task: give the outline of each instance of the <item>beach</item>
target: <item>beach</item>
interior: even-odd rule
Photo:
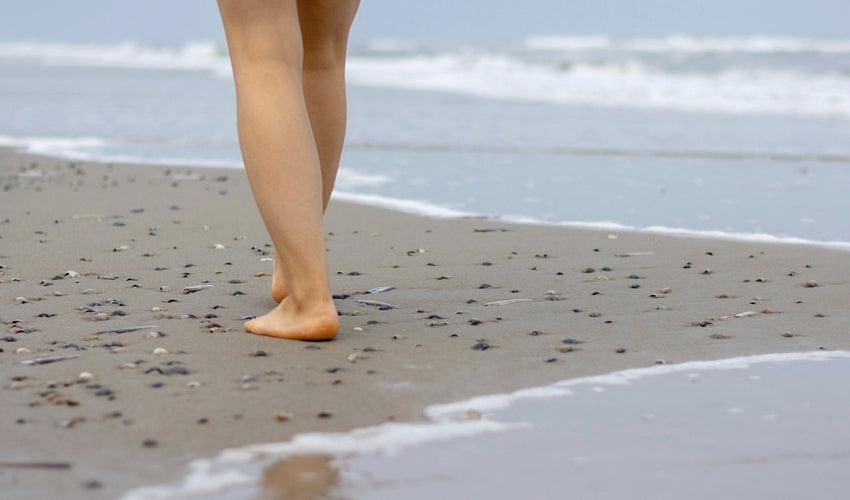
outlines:
[[[332,287],[342,324],[338,338],[326,343],[289,342],[244,334],[244,318],[264,313],[274,305],[268,293],[272,251],[242,172],[232,169],[97,163],[20,154],[5,148],[0,154],[2,215],[0,220],[0,296],[2,396],[0,488],[11,498],[114,498],[131,489],[181,478],[190,460],[213,456],[223,449],[265,442],[283,442],[300,433],[342,431],[389,422],[422,421],[427,406],[632,368],[759,354],[849,349],[850,252],[815,246],[678,237],[651,233],[508,224],[480,217],[436,219],[338,201],[329,208],[325,228]]]

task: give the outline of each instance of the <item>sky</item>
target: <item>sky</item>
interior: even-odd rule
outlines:
[[[363,0],[352,35],[354,43],[379,38],[401,39],[427,43],[454,42],[489,44],[517,42],[530,35],[568,35],[601,34],[617,37],[658,36],[673,34],[794,36],[816,38],[850,38],[850,0],[465,0]],[[175,43],[200,40],[223,40],[216,2],[212,0],[148,0],[132,2],[121,0],[0,0],[0,40],[42,40],[72,42],[111,42],[127,40],[160,43]]]

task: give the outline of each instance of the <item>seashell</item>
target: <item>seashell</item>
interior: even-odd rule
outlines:
[[[220,250],[221,249],[226,249],[225,245],[217,243],[211,246],[212,249]]]
[[[152,352],[152,354],[157,355],[162,355],[169,354],[169,352],[168,350],[164,348],[158,347],[159,348],[155,348]]]
[[[78,278],[80,277],[80,273],[76,271],[72,270],[69,270],[64,273],[64,277],[69,278]]]
[[[87,372],[80,372],[82,373],[78,374],[77,379],[80,382],[87,382],[93,379],[94,377],[93,373]]]

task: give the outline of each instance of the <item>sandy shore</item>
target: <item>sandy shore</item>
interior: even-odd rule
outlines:
[[[327,245],[342,329],[338,339],[324,344],[282,341],[242,334],[243,317],[264,313],[274,305],[268,294],[271,251],[241,170],[91,164],[17,154],[0,149],[0,398],[0,490],[13,498],[113,498],[130,488],[179,478],[188,460],[249,443],[286,440],[298,432],[344,430],[394,420],[419,420],[426,405],[628,368],[752,354],[850,348],[850,253],[804,246],[760,244],[501,224],[482,219],[436,220],[344,203],[333,203],[327,218]],[[394,290],[366,295],[366,290],[389,286]],[[357,300],[377,301],[397,307],[378,307]],[[26,363],[55,357],[60,360],[45,364]]]

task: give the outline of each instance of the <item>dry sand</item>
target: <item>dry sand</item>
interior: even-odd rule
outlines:
[[[754,354],[825,349],[850,349],[850,253],[805,246],[761,244],[504,224],[481,219],[436,220],[351,204],[333,202],[326,225],[332,284],[343,324],[337,340],[321,343],[282,341],[242,333],[242,317],[264,313],[274,305],[268,294],[271,250],[241,170],[94,164],[0,152],[0,398],[0,491],[9,498],[113,498],[130,488],[177,479],[190,459],[216,454],[221,449],[254,443],[284,441],[299,432],[345,430],[389,421],[422,419],[424,406],[625,368]],[[368,299],[398,306],[391,309],[357,302]],[[47,364],[21,363],[56,356],[62,360]],[[374,295],[363,292],[386,285],[396,289]],[[194,285],[212,285],[190,294],[183,289]]]

